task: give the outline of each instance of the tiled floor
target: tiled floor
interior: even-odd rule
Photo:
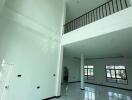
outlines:
[[[80,83],[73,83],[71,84],[65,84],[62,86],[61,97],[57,99],[51,99],[54,100],[132,100],[132,92],[118,89],[114,88],[106,87],[102,86],[98,86],[89,84],[85,84],[85,90],[80,90]]]

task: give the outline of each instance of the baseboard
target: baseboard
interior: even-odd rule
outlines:
[[[55,96],[55,98],[60,98],[62,96]]]
[[[60,98],[62,96],[55,96],[51,97],[43,99],[41,100],[48,100],[56,98]]]
[[[107,87],[115,88],[124,90],[131,91],[132,91],[132,89],[127,89],[118,87],[105,85],[95,83],[85,82],[86,83],[94,85],[97,85]]]
[[[70,83],[77,83],[81,81],[75,81],[73,82],[67,82]]]

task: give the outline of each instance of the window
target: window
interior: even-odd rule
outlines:
[[[86,79],[94,79],[94,66],[84,66],[84,75]]]
[[[126,71],[126,70],[125,66],[116,66],[110,65],[112,66],[106,66],[106,77],[108,82],[111,82],[124,84],[128,84],[127,76]]]

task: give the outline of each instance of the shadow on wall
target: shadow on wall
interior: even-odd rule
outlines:
[[[68,76],[69,72],[68,69],[65,65],[63,72],[64,70],[63,78],[63,82],[66,83],[68,82],[69,74]]]

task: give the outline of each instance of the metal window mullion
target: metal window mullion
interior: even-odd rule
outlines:
[[[114,65],[115,75],[116,79],[116,83],[118,83],[117,78],[117,73]]]
[[[88,67],[87,69],[87,80],[88,78]]]
[[[111,79],[113,79],[111,69],[110,70],[109,68],[110,72]]]
[[[125,72],[127,83],[128,84],[127,72],[125,67]]]

